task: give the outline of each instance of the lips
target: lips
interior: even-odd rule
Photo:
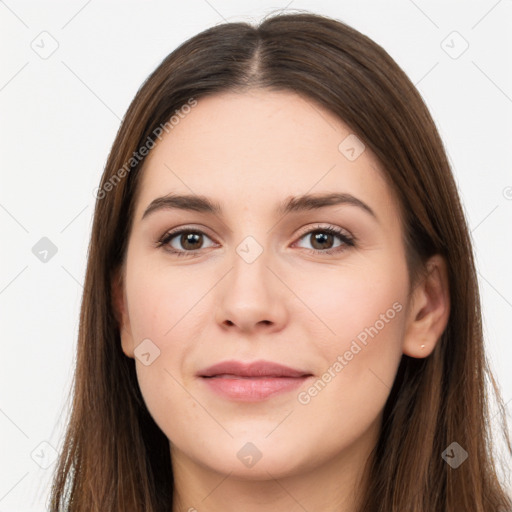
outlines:
[[[303,384],[305,380],[313,375],[309,372],[266,361],[259,361],[248,363],[233,361],[224,361],[200,371],[198,375],[210,390],[223,397],[231,400],[252,402],[263,400],[271,396],[291,391]]]
[[[199,376],[204,377],[227,376],[233,376],[241,378],[272,377],[278,378],[283,377],[296,378],[311,375],[309,372],[292,368],[275,363],[266,361],[258,361],[249,363],[245,363],[236,361],[224,361],[199,372]]]

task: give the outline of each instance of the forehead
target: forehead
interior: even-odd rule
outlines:
[[[347,125],[331,112],[312,100],[288,91],[251,90],[243,93],[224,93],[198,99],[197,104],[180,117],[179,121],[152,149],[144,162],[137,209],[137,216],[156,197],[171,193],[204,195],[224,204],[243,208],[266,208],[270,211],[286,197],[311,193],[340,192],[349,193],[380,209],[396,214],[396,206],[378,161],[367,147],[359,154],[345,152],[352,147],[358,152],[364,148]]]

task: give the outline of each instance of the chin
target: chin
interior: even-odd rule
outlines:
[[[217,444],[213,447],[205,446],[205,451],[201,454],[195,454],[200,456],[198,462],[221,474],[230,474],[230,478],[253,480],[268,480],[272,478],[280,478],[290,476],[300,470],[302,466],[308,465],[304,458],[304,448],[298,449],[297,443],[292,443],[288,446],[278,445],[270,439],[264,439],[264,436],[259,436],[253,441],[248,441],[249,437],[245,436],[241,438],[236,437],[221,445]],[[203,457],[207,453],[207,460]]]

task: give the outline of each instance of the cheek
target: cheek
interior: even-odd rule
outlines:
[[[348,266],[331,273],[318,273],[314,276],[303,276],[297,285],[302,286],[301,295],[307,298],[306,304],[317,316],[309,315],[311,323],[315,322],[324,326],[326,334],[319,345],[320,350],[331,356],[349,349],[352,341],[357,340],[361,346],[377,350],[389,348],[389,344],[400,344],[405,306],[405,300],[407,292],[407,274],[404,266],[380,260],[370,266]],[[376,343],[380,339],[388,341]]]
[[[346,413],[350,410],[350,419],[365,422],[373,420],[383,406],[393,383],[401,357],[405,322],[405,303],[408,281],[405,265],[389,260],[370,267],[345,269],[334,279],[332,275],[315,281],[315,287],[308,290],[308,304],[322,322],[312,317],[310,336],[318,329],[312,324],[322,324],[327,335],[316,338],[315,348],[324,364],[315,385],[306,389],[298,401],[304,405],[311,405],[315,415],[340,414],[337,419],[340,425],[347,425]]]
[[[139,386],[146,405],[152,417],[169,438],[174,437],[174,423],[170,419],[186,415],[188,424],[204,419],[191,395],[184,390],[183,368],[195,346],[186,340],[201,339],[201,326],[194,318],[211,318],[211,315],[205,315],[204,309],[209,306],[201,298],[212,285],[183,269],[174,270],[156,265],[152,267],[138,266],[138,271],[132,271],[126,282],[130,326],[136,352],[135,362]],[[149,353],[150,357],[136,357],[144,353]],[[136,351],[139,344],[144,350]]]
[[[133,271],[126,283],[129,307],[130,325],[136,342],[145,338],[153,339],[162,350],[171,342],[176,331],[181,328],[181,324],[189,322],[190,314],[194,315],[199,302],[206,289],[206,283],[200,280],[186,269],[170,269],[160,263]]]

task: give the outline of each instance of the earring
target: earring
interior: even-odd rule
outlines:
[[[425,347],[425,345],[423,344],[419,347],[422,349],[426,348]]]

